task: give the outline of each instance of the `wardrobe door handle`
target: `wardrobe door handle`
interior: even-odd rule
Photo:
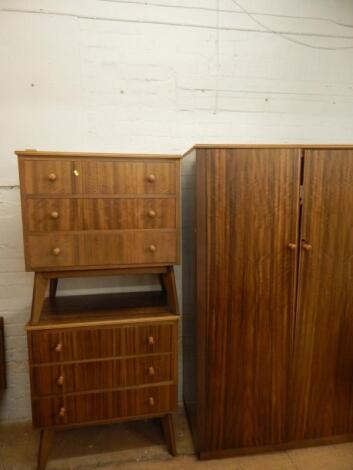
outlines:
[[[297,248],[297,244],[293,243],[288,243],[288,245],[287,245],[290,250],[293,251]]]
[[[305,242],[302,244],[302,248],[306,251],[311,251],[312,249],[312,245]]]

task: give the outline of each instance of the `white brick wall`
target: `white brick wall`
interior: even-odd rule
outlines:
[[[30,148],[66,150],[148,152],[183,152],[195,142],[353,142],[353,49],[339,50],[316,49],[297,45],[264,29],[245,13],[231,0],[46,0],[0,0],[0,315],[5,316],[9,387],[0,405],[0,420],[21,419],[30,417],[24,325],[28,318],[32,285],[32,274],[24,273],[17,170],[13,149]],[[253,17],[270,28],[288,33],[289,37],[319,47],[337,48],[353,44],[353,5],[351,0],[292,1],[288,0],[238,0],[250,11],[257,14]],[[97,286],[91,279],[87,285],[75,281],[76,288]],[[137,287],[138,280],[129,279],[123,288]],[[114,280],[99,281],[99,287],[114,286]],[[65,282],[66,291],[73,285]],[[145,281],[144,288],[150,284],[151,279]]]

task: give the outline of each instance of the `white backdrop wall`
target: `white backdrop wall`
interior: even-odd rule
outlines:
[[[24,273],[17,166],[13,150],[28,148],[58,150],[181,153],[195,143],[316,142],[353,143],[353,1],[346,0],[190,0],[0,0],[0,315],[5,316],[8,369],[8,388],[0,404],[0,420],[29,419],[30,413],[27,356],[24,324],[28,320],[32,287],[32,273]],[[75,288],[112,288],[116,280],[91,280],[88,284],[74,283]],[[153,281],[149,277],[143,281],[131,278],[124,281],[123,289],[147,288]],[[64,293],[70,291],[67,281],[63,286]]]

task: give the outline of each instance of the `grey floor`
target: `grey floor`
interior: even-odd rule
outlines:
[[[200,462],[195,457],[185,417],[181,412],[175,419],[178,453],[178,457],[173,458],[167,453],[159,421],[138,422],[78,429],[57,433],[47,468],[49,470],[87,470],[91,469],[110,470],[116,469],[131,470],[186,470],[190,469],[213,470],[353,470],[353,443],[311,448],[254,456],[238,457]],[[38,431],[33,430],[29,422],[0,426],[0,470],[31,470],[36,468],[36,457],[39,435]]]

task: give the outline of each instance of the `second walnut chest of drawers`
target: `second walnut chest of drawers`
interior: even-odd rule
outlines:
[[[26,269],[38,271],[51,270],[109,268],[131,266],[170,265],[179,263],[179,157],[112,154],[83,154],[27,151],[18,152],[24,229]]]

